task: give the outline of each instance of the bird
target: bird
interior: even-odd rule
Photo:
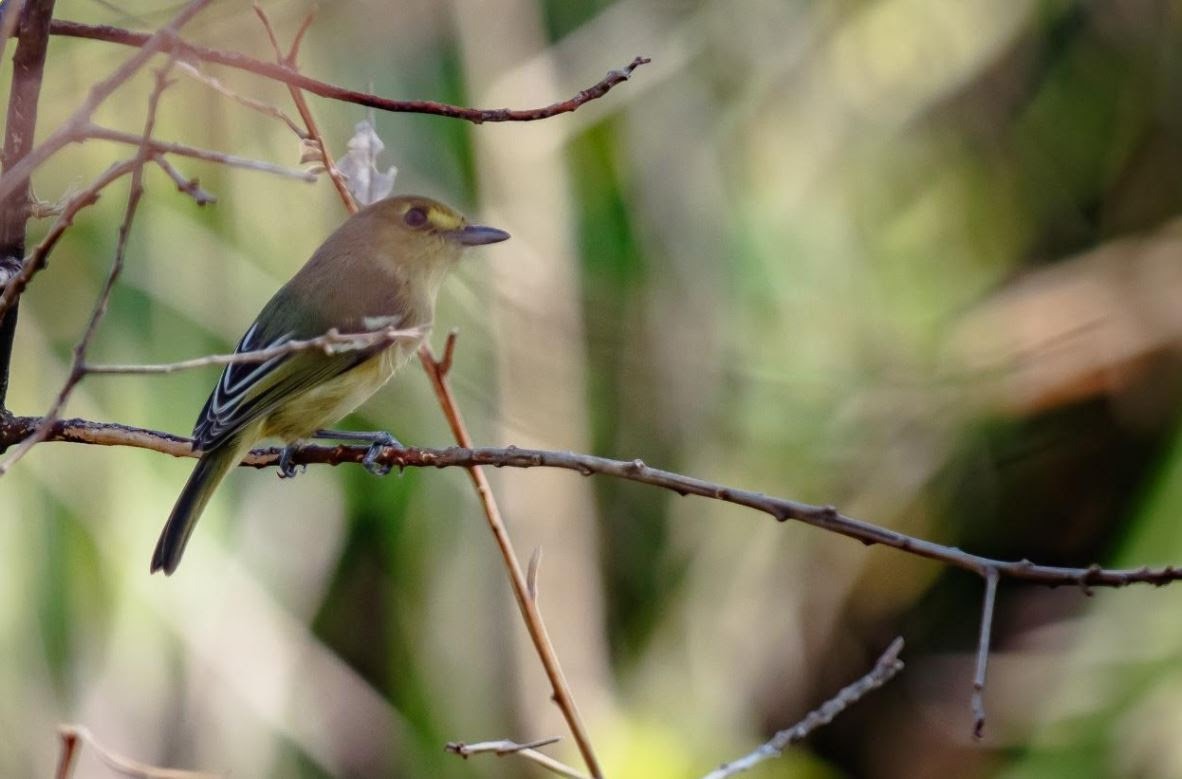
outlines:
[[[388,330],[412,331],[405,337],[364,348],[329,352],[315,348],[282,352],[260,362],[227,364],[200,413],[193,432],[193,449],[201,453],[163,528],[152,557],[150,571],[174,574],[197,521],[217,486],[260,439],[277,438],[285,445],[280,461],[280,476],[295,475],[290,456],[300,440],[310,437],[368,441],[371,445],[364,462],[371,471],[385,473],[374,461],[382,446],[399,444],[390,434],[325,430],[374,394],[415,353],[433,322],[437,296],[444,279],[457,264],[466,248],[505,241],[510,234],[494,227],[472,224],[456,210],[434,199],[405,194],[378,201],[350,216],[313,254],[303,267],[273,295],[236,345],[236,353],[261,351],[336,331],[343,334]]]

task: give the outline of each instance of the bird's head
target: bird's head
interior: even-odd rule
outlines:
[[[507,232],[493,227],[472,224],[462,215],[443,203],[426,197],[409,195],[387,198],[368,206],[355,216],[354,220],[376,223],[372,232],[378,242],[380,251],[405,269],[414,272],[448,267],[458,259],[465,248],[504,241],[510,237]]]

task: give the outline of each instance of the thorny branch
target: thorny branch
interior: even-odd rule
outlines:
[[[882,686],[903,669],[904,665],[898,656],[903,647],[903,640],[900,636],[894,640],[880,657],[873,668],[860,679],[844,688],[794,726],[778,732],[768,741],[746,756],[721,766],[703,779],[726,779],[744,772],[767,760],[780,756],[784,749],[802,740],[819,727],[829,724],[833,719],[870,692]]]

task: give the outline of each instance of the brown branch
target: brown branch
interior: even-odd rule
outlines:
[[[990,650],[992,625],[994,616],[997,590],[1000,576],[996,569],[988,568],[985,575],[985,586],[972,695],[970,705],[974,720],[973,731],[975,739],[983,738],[985,722],[985,711],[983,697],[986,681],[987,667]]]
[[[50,253],[67,229],[71,226],[73,219],[81,209],[97,202],[101,191],[115,181],[133,170],[135,166],[135,159],[121,161],[112,165],[91,184],[68,201],[53,225],[38,245],[22,260],[20,272],[8,280],[0,294],[0,316],[14,306],[34,275],[43,269]]]
[[[336,167],[335,162],[306,101],[301,90],[288,83],[289,92],[307,130],[306,138],[316,144],[326,172],[348,212],[353,215],[359,210],[357,202],[350,191],[343,176]],[[280,65],[295,70],[299,44],[315,16],[314,7],[306,16],[287,55],[283,54],[270,21],[264,10],[256,3],[253,7],[255,13],[264,27],[275,53],[277,61]]]
[[[793,727],[778,732],[768,741],[748,755],[723,765],[707,775],[704,779],[726,779],[748,770],[763,762],[780,756],[784,749],[804,739],[814,730],[830,723],[833,719],[870,692],[882,686],[903,669],[904,665],[898,656],[903,647],[903,640],[900,636],[894,640],[869,672],[860,679],[844,688]]]
[[[50,0],[35,0],[26,5],[22,3],[10,4],[3,25],[6,31],[14,29],[20,20],[20,38],[13,59],[13,77],[8,107],[2,157],[3,176],[7,176],[23,159],[32,147],[35,133],[39,98],[54,2]],[[0,284],[5,285],[21,271],[21,259],[25,252],[26,226],[29,210],[29,181],[27,175],[17,179],[8,195],[0,198]],[[5,408],[18,312],[17,307],[0,308],[0,410]]]
[[[58,729],[62,744],[55,779],[70,779],[73,768],[73,761],[80,752],[83,744],[89,745],[108,768],[121,775],[135,779],[212,779],[212,774],[159,767],[137,761],[122,755],[102,745],[86,727],[75,725],[63,725]]]
[[[537,750],[540,747],[555,743],[560,739],[554,737],[524,744],[520,744],[509,740],[497,740],[469,744],[462,742],[449,742],[444,749],[465,759],[473,755],[484,754],[493,754],[497,756],[516,755],[523,757],[558,775],[574,779],[587,779],[584,775],[567,765]]]
[[[602,771],[541,615],[536,599],[531,596],[531,588],[514,549],[488,481],[483,471],[474,465],[465,466],[483,507],[489,527],[499,548],[509,576],[512,590],[528,632],[552,688],[553,699],[566,721],[590,775],[595,779],[601,779]],[[419,349],[420,360],[431,381],[433,388],[455,438],[461,447],[472,448],[471,440],[447,380],[444,363],[436,358],[425,342]],[[449,353],[454,349],[455,333],[449,334]]]
[[[153,160],[162,171],[173,180],[180,192],[188,194],[199,207],[218,202],[216,196],[208,192],[199,186],[199,181],[195,178],[189,178],[184,175],[163,156],[153,155]]]
[[[169,43],[180,56],[223,65],[278,81],[325,98],[356,104],[390,112],[426,114],[464,120],[478,124],[488,122],[520,122],[541,120],[576,110],[585,104],[602,97],[613,88],[628,79],[635,69],[651,61],[647,58],[638,56],[622,69],[610,71],[604,78],[568,99],[542,107],[526,109],[480,109],[422,100],[395,100],[338,86],[306,76],[287,66],[258,60],[239,53],[197,46],[175,38]],[[50,34],[96,40],[131,46],[143,46],[150,36],[120,28],[102,25],[90,25],[64,20],[53,20]]]
[[[133,220],[143,193],[143,169],[152,156],[149,143],[155,124],[160,97],[170,83],[166,76],[172,64],[171,56],[168,64],[156,73],[155,85],[149,97],[147,113],[142,134],[142,139],[132,164],[132,178],[123,219],[119,229],[114,259],[82,336],[74,347],[71,369],[53,404],[36,431],[25,439],[9,457],[0,464],[1,477],[35,445],[44,440],[51,424],[58,419],[74,389],[86,374],[86,353],[107,310],[111,294],[124,265],[127,244]]]
[[[215,91],[253,110],[281,121],[298,136],[303,132],[289,115],[277,107],[264,102],[238,93],[226,86],[218,79],[203,72],[195,66],[185,62],[180,62],[177,67],[185,74],[209,87]]]
[[[212,0],[191,0],[170,22],[153,34],[145,37],[141,49],[108,77],[92,87],[82,105],[44,140],[0,177],[0,202],[25,182],[33,170],[50,156],[74,140],[80,127],[87,123],[97,107],[120,86],[137,72],[155,53],[171,48],[171,44],[179,30]]]
[[[573,471],[584,476],[603,475],[658,487],[685,496],[692,495],[754,509],[781,521],[794,520],[871,545],[877,544],[975,573],[984,579],[993,568],[1001,578],[1055,587],[1125,587],[1135,583],[1161,586],[1182,580],[1182,567],[1171,565],[1155,568],[1107,569],[1095,564],[1087,567],[1061,567],[1036,564],[1028,560],[1006,561],[980,556],[846,516],[831,506],[820,506],[749,491],[647,466],[639,460],[625,461],[566,451],[526,449],[511,446],[503,448],[448,447],[444,448],[386,447],[375,462],[395,468],[436,468],[486,466],[527,469],[543,467]],[[129,446],[181,457],[193,456],[190,438],[117,423],[72,419],[60,420],[51,425],[46,441],[111,446]],[[369,446],[307,446],[301,446],[291,457],[292,465],[327,465],[360,464],[369,450]],[[40,417],[0,416],[0,451],[19,443],[40,425]],[[262,448],[254,450],[241,465],[260,469],[277,465],[280,448]]]

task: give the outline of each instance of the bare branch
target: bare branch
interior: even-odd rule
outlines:
[[[129,173],[135,168],[135,159],[116,162],[87,187],[76,195],[63,207],[62,212],[41,242],[22,260],[21,270],[6,283],[0,295],[0,315],[4,314],[16,301],[23,292],[34,275],[41,270],[54,246],[71,224],[79,210],[96,202],[101,191],[116,180]]]
[[[973,733],[975,738],[979,739],[983,737],[985,722],[985,711],[983,699],[991,640],[991,634],[999,577],[998,570],[989,567],[985,574],[985,588],[972,693],[971,700],[971,709],[974,719]]]
[[[22,2],[10,3],[0,21],[0,31],[5,40],[12,30],[20,28],[20,38],[13,60],[13,71],[4,135],[2,155],[4,175],[11,171],[33,147],[41,88],[54,0],[32,0],[28,7]],[[0,198],[0,284],[7,285],[22,269],[20,263],[25,252],[26,232],[31,188],[27,176],[17,180],[9,194]],[[0,308],[0,409],[5,408],[18,312],[15,307]]]
[[[528,632],[552,688],[553,699],[566,721],[590,775],[595,779],[601,779],[602,771],[536,602],[530,594],[530,588],[509,536],[487,478],[480,468],[470,465],[466,469],[480,499],[488,524],[500,551],[509,577],[512,590]],[[424,343],[419,350],[420,360],[430,380],[456,440],[463,447],[471,447],[471,440],[447,380],[442,362],[436,359],[428,344]],[[455,332],[449,335],[450,348],[454,349]]]
[[[152,140],[149,145],[150,149],[158,154],[173,154],[235,167],[275,174],[314,183],[318,178],[314,174],[273,164],[268,162],[254,160],[216,151],[203,149],[164,141]],[[78,140],[92,138],[136,145],[140,142],[139,135],[106,128],[89,123],[80,128]]]
[[[556,774],[571,779],[587,779],[585,775],[537,750],[537,748],[558,742],[559,738],[555,737],[525,744],[519,744],[510,740],[499,740],[467,744],[463,742],[450,742],[445,746],[445,750],[466,759],[471,755],[492,753],[497,756],[518,755],[530,760]]]
[[[24,182],[35,168],[50,156],[75,139],[79,127],[88,122],[95,109],[121,85],[130,78],[156,53],[171,47],[177,32],[212,0],[191,0],[169,23],[150,36],[145,35],[141,49],[108,77],[92,87],[82,105],[43,141],[0,177],[0,202]]]
[[[359,208],[343,176],[336,166],[330,150],[323,137],[300,88],[289,84],[288,89],[307,130],[306,137],[318,147],[319,157],[327,174],[337,191],[347,211],[351,214],[357,213]],[[277,61],[281,65],[295,70],[297,66],[295,59],[298,52],[300,42],[315,16],[315,9],[311,10],[305,18],[287,56],[283,56],[270,20],[261,6],[255,3],[253,9],[264,27],[275,52]]]
[[[143,193],[142,179],[144,167],[152,155],[148,144],[155,125],[160,96],[170,84],[167,77],[173,61],[170,56],[168,65],[157,72],[155,85],[149,99],[142,139],[132,164],[132,179],[123,220],[120,226],[114,259],[107,277],[101,289],[83,335],[74,347],[72,367],[52,406],[35,432],[24,440],[8,458],[0,464],[1,477],[35,445],[45,439],[50,425],[59,417],[74,389],[86,374],[85,363],[87,350],[107,310],[111,293],[124,265],[127,242],[133,220]]]
[[[182,57],[216,63],[272,79],[326,98],[365,106],[389,112],[426,114],[459,119],[475,123],[537,121],[577,110],[583,105],[606,95],[611,89],[629,79],[635,69],[650,62],[648,58],[638,56],[623,68],[610,71],[604,78],[568,99],[542,107],[527,109],[479,109],[423,100],[394,100],[369,93],[352,90],[308,77],[288,67],[255,59],[239,53],[197,46],[175,38],[171,44]],[[143,46],[151,36],[120,28],[102,25],[91,25],[62,20],[53,20],[50,34],[98,40],[130,46]]]
[[[217,202],[217,197],[200,187],[198,179],[186,177],[163,156],[153,155],[153,160],[163,172],[173,180],[180,192],[187,194],[192,197],[198,207]]]
[[[1055,587],[1061,586],[1122,588],[1133,584],[1164,586],[1182,579],[1182,567],[1171,565],[1156,568],[1108,569],[1095,565],[1084,567],[1061,567],[1036,564],[1028,560],[1006,561],[983,557],[849,517],[828,506],[819,506],[741,489],[643,465],[637,461],[616,460],[566,451],[508,448],[444,448],[388,447],[379,454],[375,462],[395,468],[436,468],[486,466],[528,469],[542,467],[569,470],[584,476],[603,475],[658,487],[683,495],[693,495],[754,509],[782,521],[791,519],[871,545],[879,544],[916,556],[934,560],[984,576],[993,568],[1001,578]],[[129,446],[181,457],[193,456],[189,438],[134,426],[72,418],[51,424],[46,441],[111,446]],[[362,463],[370,447],[306,445],[291,454],[292,465]],[[0,451],[19,443],[40,425],[41,417],[0,416]],[[241,464],[258,469],[277,465],[281,449],[261,448],[253,451]]]
[[[266,349],[228,354],[211,355],[163,364],[102,364],[85,366],[86,374],[111,375],[159,375],[211,366],[260,363],[275,357],[308,350],[319,350],[327,354],[333,354],[392,344],[398,340],[419,338],[424,333],[418,328],[404,329],[389,328],[385,330],[346,334],[342,334],[334,329],[321,336],[304,340],[294,340]]]
[[[124,756],[102,745],[86,727],[78,725],[64,725],[59,728],[59,733],[62,743],[57,772],[56,779],[68,779],[72,775],[73,761],[80,752],[82,743],[90,746],[106,766],[118,774],[135,779],[214,779],[214,774],[166,768],[143,763]]]
[[[882,686],[903,669],[904,665],[898,656],[903,647],[903,640],[900,636],[892,642],[870,671],[857,681],[842,689],[839,693],[811,712],[801,721],[792,727],[777,733],[766,743],[742,758],[723,765],[707,775],[704,779],[726,779],[748,770],[763,762],[780,756],[787,747],[804,739],[814,730],[830,723],[833,719],[870,692]]]
[[[303,131],[288,114],[277,107],[256,99],[241,94],[229,88],[216,78],[202,71],[190,63],[181,62],[176,65],[182,72],[223,95],[230,98],[251,109],[284,122],[296,135],[303,137]]]

